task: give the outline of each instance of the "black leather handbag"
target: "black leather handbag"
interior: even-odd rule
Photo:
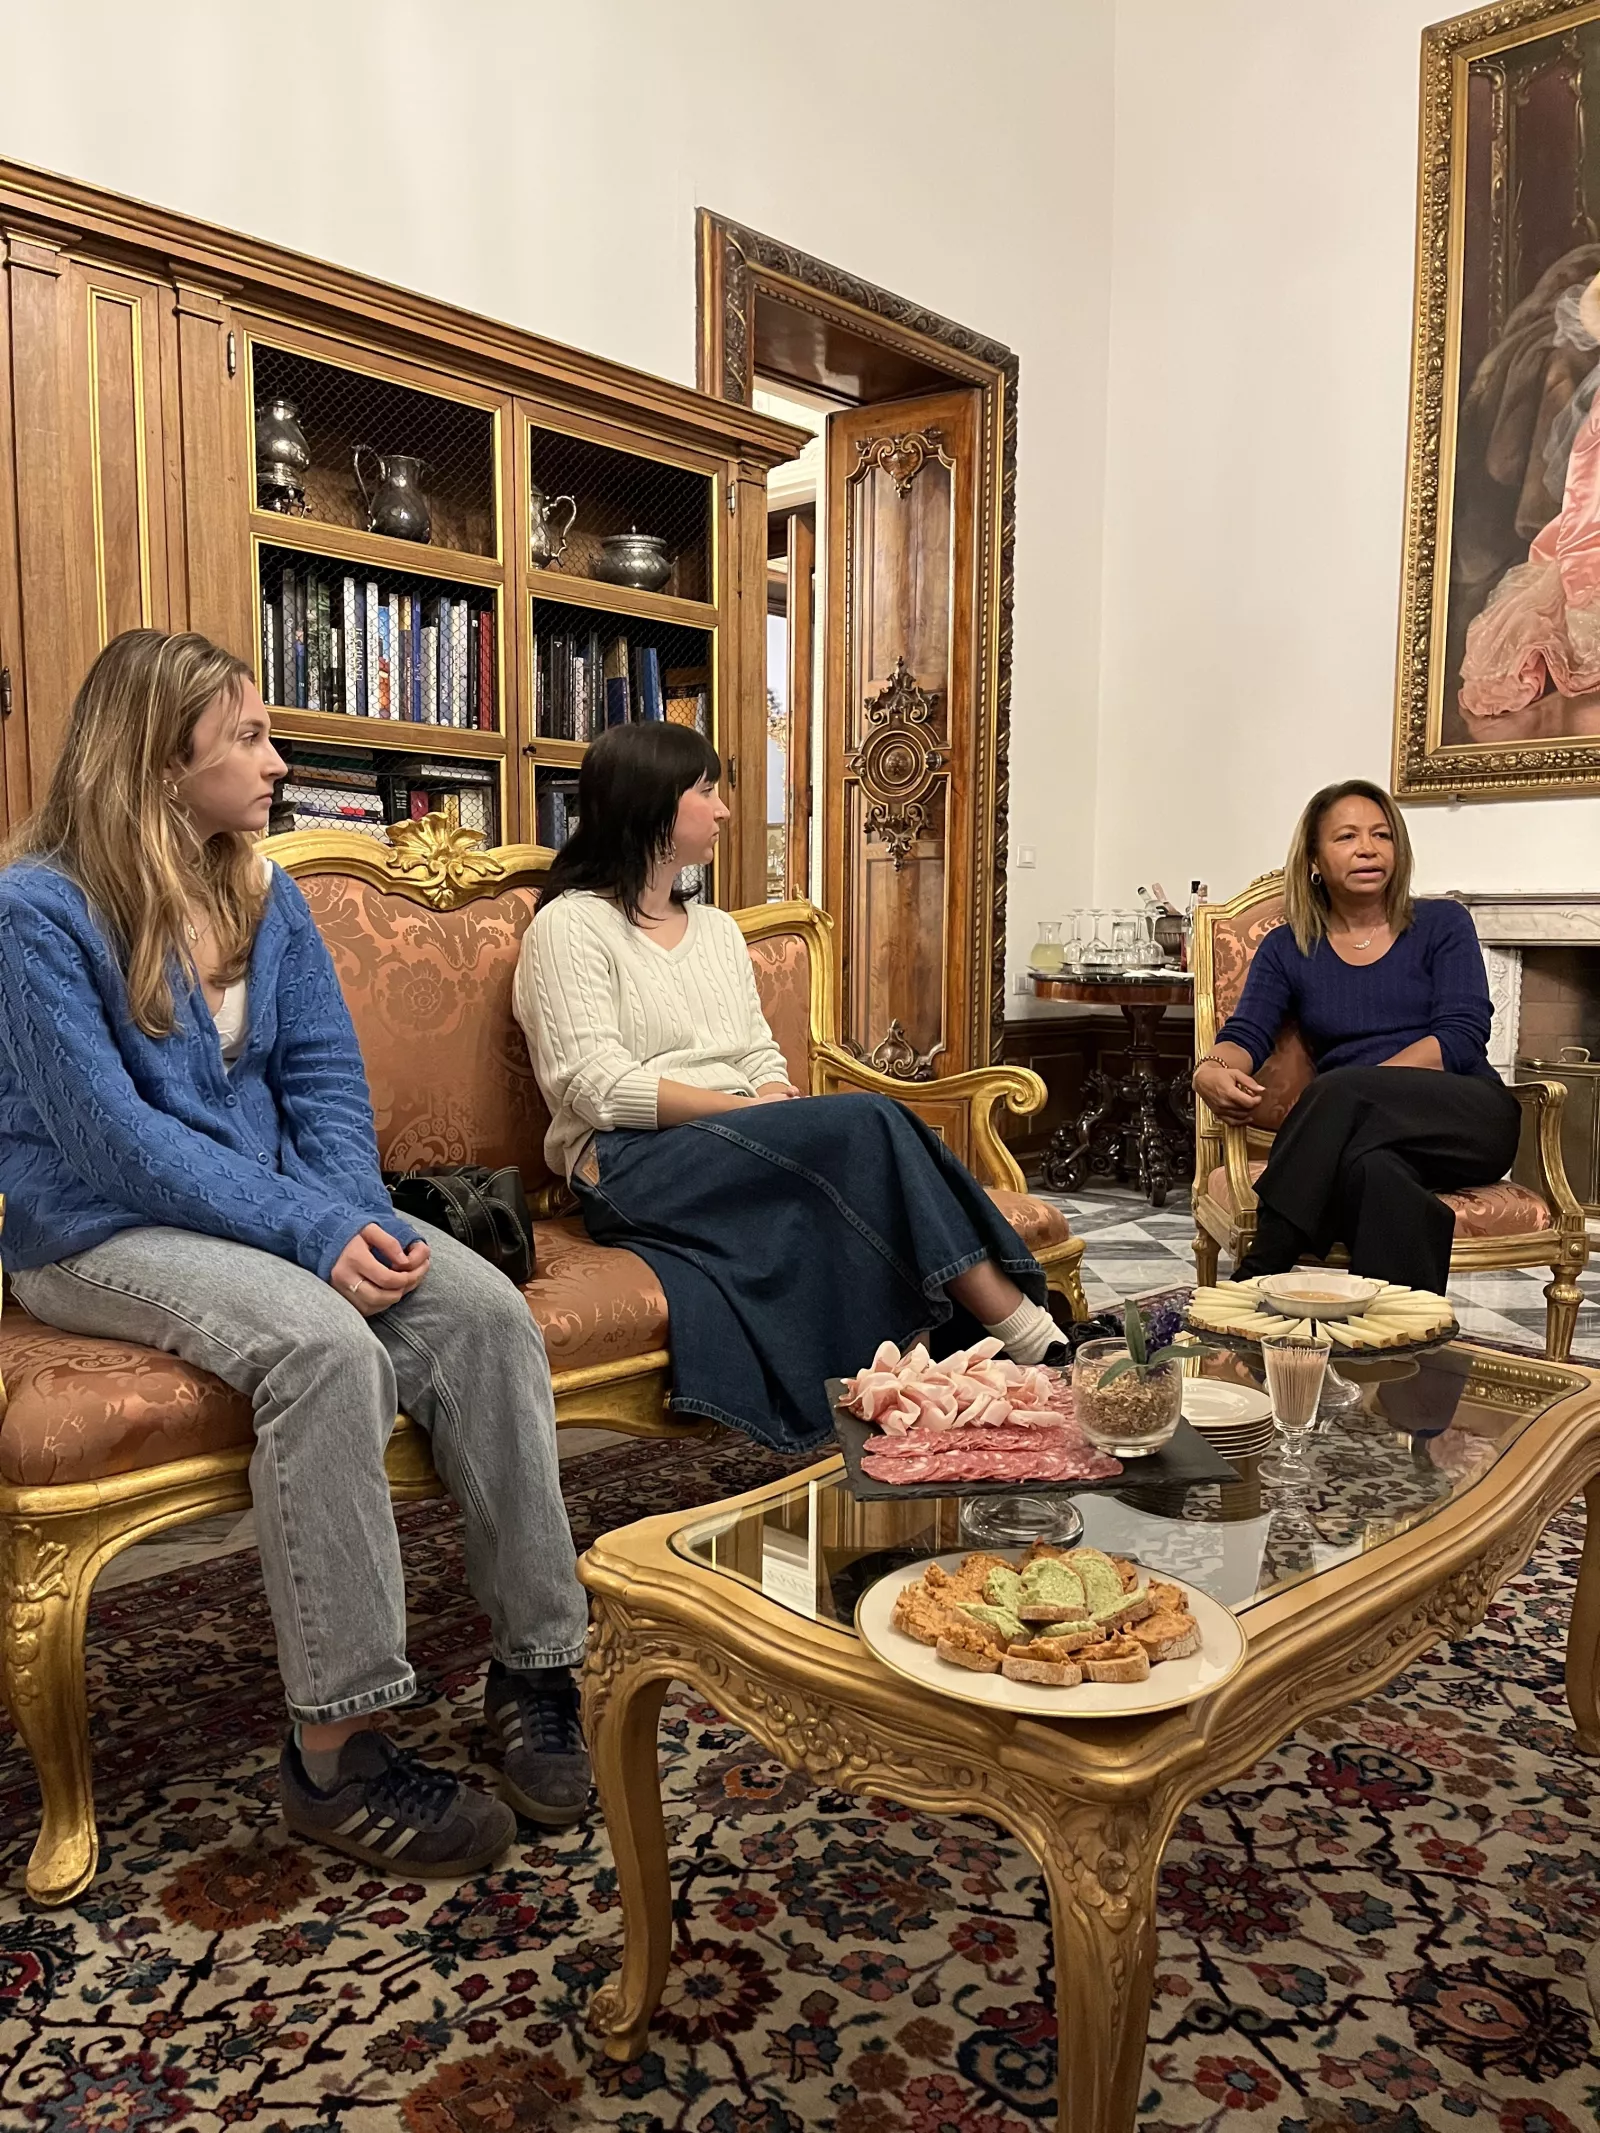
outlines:
[[[383,1180],[398,1211],[442,1229],[500,1270],[519,1288],[535,1275],[534,1231],[520,1173],[514,1165],[495,1170],[471,1165],[385,1174]]]

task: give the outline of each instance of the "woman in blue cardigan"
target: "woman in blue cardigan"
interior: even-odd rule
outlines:
[[[1441,1292],[1447,1283],[1454,1218],[1437,1194],[1501,1179],[1516,1156],[1520,1115],[1516,1101],[1486,1059],[1492,1010],[1478,941],[1467,912],[1453,901],[1411,899],[1412,856],[1405,824],[1390,794],[1362,780],[1350,780],[1317,792],[1301,816],[1285,867],[1286,924],[1268,934],[1254,955],[1239,1004],[1192,1077],[1196,1094],[1224,1121],[1248,1126],[1265,1092],[1254,1076],[1288,1021],[1297,1023],[1318,1071],[1278,1133],[1257,1188],[1260,1204],[1255,1244],[1237,1272],[1247,1277],[1281,1270],[1344,1243],[1358,1273]]]
[[[289,1826],[388,1871],[459,1878],[490,1864],[516,1836],[514,1808],[551,1827],[578,1820],[589,1793],[573,1678],[587,1623],[557,1476],[550,1371],[524,1298],[497,1272],[442,1232],[400,1219],[382,1186],[363,1064],[331,961],[297,886],[254,848],[284,767],[247,667],[199,636],[130,631],[107,645],[84,680],[45,804],[13,841],[0,883],[0,1188],[6,1196],[2,1257],[16,1297],[38,1318],[70,1332],[126,1339],[173,1352],[252,1397],[257,1434],[250,1478],[261,1560],[293,1726],[279,1768]],[[501,1801],[399,1751],[373,1724],[379,1711],[411,1701],[402,1566],[382,1460],[397,1409],[429,1431],[435,1464],[462,1509],[468,1577],[493,1629],[485,1713],[502,1749]]]

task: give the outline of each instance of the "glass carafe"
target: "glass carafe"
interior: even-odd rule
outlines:
[[[1037,940],[1029,955],[1029,969],[1033,974],[1043,977],[1055,977],[1060,975],[1064,966],[1065,956],[1061,938],[1061,921],[1040,921]]]

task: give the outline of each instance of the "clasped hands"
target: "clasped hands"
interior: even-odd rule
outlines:
[[[429,1266],[429,1246],[421,1240],[406,1249],[378,1223],[369,1223],[345,1245],[329,1276],[330,1285],[367,1319],[380,1314],[418,1286]]]

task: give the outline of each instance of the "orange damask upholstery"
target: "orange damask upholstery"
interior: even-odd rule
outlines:
[[[1238,1005],[1253,955],[1266,935],[1285,922],[1282,896],[1263,900],[1238,919],[1219,915],[1213,923],[1213,986],[1219,1030]],[[1251,1123],[1256,1128],[1269,1133],[1281,1126],[1301,1094],[1315,1077],[1315,1066],[1297,1026],[1292,1023],[1285,1026],[1272,1052],[1255,1074],[1267,1092]]]
[[[748,944],[763,1012],[786,1062],[789,1080],[804,1092],[810,1090],[810,951],[808,941],[800,934],[778,934]]]
[[[1438,1195],[1454,1211],[1456,1239],[1522,1235],[1550,1230],[1553,1226],[1551,1211],[1541,1195],[1511,1180]],[[1226,1169],[1220,1166],[1211,1172],[1206,1187],[1208,1196],[1231,1215],[1235,1212]],[[1252,1184],[1265,1170],[1265,1161],[1255,1160],[1248,1165]]]
[[[0,1478],[11,1484],[60,1484],[80,1482],[249,1445],[253,1437],[252,1403],[211,1375],[167,1353],[116,1340],[66,1334],[42,1325],[18,1307],[8,1306],[0,1318],[0,1371],[9,1399],[0,1429]]]
[[[537,1275],[524,1291],[544,1337],[552,1370],[557,1373],[630,1360],[667,1344],[667,1301],[647,1263],[630,1251],[594,1244],[577,1216],[535,1224]]]
[[[519,950],[537,902],[531,889],[513,890],[443,913],[343,875],[322,874],[301,880],[309,906],[330,951],[355,1024],[371,1089],[381,1161],[386,1170],[468,1163],[519,1165],[529,1189],[550,1181],[542,1150],[549,1119],[510,1000]]]

